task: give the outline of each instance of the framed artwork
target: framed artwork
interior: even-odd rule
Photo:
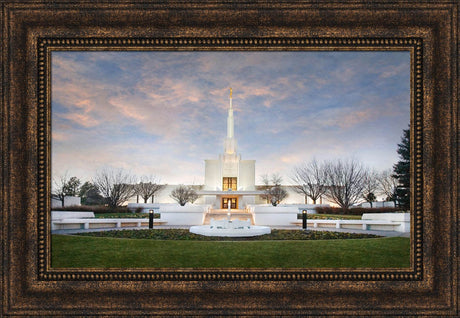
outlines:
[[[44,86],[51,86],[51,180],[55,180],[72,171],[78,184],[96,185],[115,202],[123,189],[137,208],[151,207],[160,213],[156,228],[179,233],[180,241],[192,225],[196,233],[215,229],[210,220],[229,219],[228,227],[236,220],[249,220],[252,225],[245,231],[235,231],[226,235],[264,233],[260,226],[272,225],[273,234],[260,240],[278,240],[289,233],[278,228],[300,230],[298,215],[301,209],[314,209],[314,205],[304,204],[306,192],[319,203],[342,204],[346,208],[375,194],[380,197],[371,211],[392,211],[408,211],[401,196],[395,197],[396,185],[393,168],[400,161],[397,149],[404,131],[409,128],[411,97],[411,53],[416,53],[410,46],[381,51],[374,45],[360,51],[321,48],[315,51],[316,46],[304,44],[303,51],[298,47],[277,51],[245,50],[158,51],[126,46],[126,51],[88,50],[55,46],[48,49],[51,55],[48,76]],[[410,267],[410,213],[405,212],[406,220],[401,223],[378,221],[344,220],[343,225],[329,220],[310,222],[310,226],[354,227],[361,230],[389,229],[391,234],[397,225],[404,239],[383,240],[386,251],[370,246],[353,257],[366,262],[346,263],[329,247],[334,260],[320,264],[312,260],[331,257],[312,251],[311,247],[284,242],[273,250],[262,249],[268,244],[240,242],[228,249],[228,244],[216,242],[203,253],[201,244],[181,246],[149,246],[151,259],[138,252],[143,261],[117,261],[110,247],[108,258],[114,263],[92,262],[104,258],[101,246],[91,252],[85,243],[85,257],[78,253],[68,259],[72,247],[57,237],[52,242],[51,267],[119,267],[179,267],[183,268],[218,267],[264,268],[347,267]],[[124,176],[128,181],[119,180],[115,183],[137,184],[132,175],[156,175],[162,181],[152,206],[148,193],[141,202],[129,186],[114,192],[115,185],[105,185],[106,180]],[[264,176],[264,171],[282,179],[274,207],[267,207],[263,185],[257,176]],[[59,233],[78,232],[78,228],[92,229],[97,227],[99,219],[74,221],[51,218],[52,230],[59,227]],[[316,189],[304,189],[299,170],[305,160],[317,165]],[[183,207],[176,206],[172,193],[185,184],[195,187],[197,196],[192,204],[185,201]],[[348,190],[325,193],[327,183],[340,185]],[[111,218],[112,224],[133,225],[133,219],[124,221]],[[145,237],[146,232],[132,232],[133,238]],[[164,249],[168,250],[169,261],[160,259]],[[358,238],[366,235],[344,234],[342,238]],[[392,257],[400,254],[402,261],[389,261]],[[86,235],[121,235],[111,232]],[[98,206],[78,206],[89,211]],[[379,185],[390,185],[381,192]],[[251,262],[242,262],[250,254]],[[62,209],[60,201],[54,209]],[[298,170],[299,178],[291,177]],[[325,239],[332,233],[322,233]],[[335,171],[346,167],[348,171]]]
[[[160,315],[293,315],[458,315],[458,208],[457,204],[458,111],[458,2],[409,3],[405,2],[369,3],[331,2],[316,4],[309,2],[237,3],[217,2],[127,2],[95,3],[64,1],[60,3],[3,1],[2,6],[2,187],[2,310],[4,315]],[[133,168],[137,174],[160,174],[165,183],[205,183],[203,196],[211,196],[204,175],[203,160],[220,153],[231,154],[237,145],[257,161],[254,175],[275,171],[284,174],[302,161],[333,154],[341,159],[350,153],[377,169],[390,169],[397,159],[396,148],[403,131],[409,127],[410,181],[409,202],[410,228],[407,266],[388,267],[294,266],[202,266],[163,265],[134,267],[74,266],[53,266],[53,236],[51,232],[51,205],[52,179],[71,167],[89,180],[101,166]],[[226,191],[232,190],[232,196],[213,193],[219,209],[235,210],[247,199],[238,179],[225,175]]]

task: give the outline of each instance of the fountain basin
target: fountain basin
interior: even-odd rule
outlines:
[[[259,226],[251,225],[249,221],[231,220],[220,220],[216,221],[211,219],[210,225],[192,226],[189,231],[192,233],[207,236],[235,237],[249,237],[262,235],[271,233],[271,228],[266,226]]]
[[[234,237],[249,237],[262,235],[271,233],[270,227],[262,226],[251,226],[247,228],[239,229],[221,229],[213,228],[209,225],[202,225],[200,226],[193,226],[190,228],[190,232],[196,234],[207,236],[211,236]]]

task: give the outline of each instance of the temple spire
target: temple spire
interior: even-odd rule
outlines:
[[[228,115],[227,122],[227,138],[233,138],[234,136],[234,120],[233,116],[232,99],[232,88],[230,88],[229,105]]]
[[[234,137],[234,121],[232,103],[232,88],[230,88],[229,103],[228,115],[227,120],[227,137],[225,141],[225,153],[229,154],[233,154],[236,153],[236,141]]]

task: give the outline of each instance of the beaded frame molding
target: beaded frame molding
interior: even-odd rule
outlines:
[[[58,39],[38,39],[38,128],[39,172],[38,187],[39,191],[38,208],[38,234],[40,238],[38,245],[39,278],[46,280],[80,279],[103,280],[121,279],[126,280],[229,280],[233,281],[246,280],[370,280],[422,280],[423,273],[422,251],[423,247],[422,228],[422,199],[423,187],[422,183],[423,117],[422,40],[415,38],[343,38],[339,39],[319,38],[270,38],[266,39],[250,38],[179,38],[141,39],[131,38],[115,39],[93,38],[85,39],[71,38]],[[412,146],[411,171],[414,180],[412,188],[412,202],[416,202],[412,209],[412,230],[411,267],[406,269],[374,270],[349,270],[342,272],[310,269],[298,270],[262,270],[258,269],[232,270],[220,269],[216,271],[185,268],[179,272],[173,270],[131,270],[121,273],[109,270],[89,270],[83,273],[76,273],[71,269],[67,270],[51,268],[50,229],[50,190],[48,186],[50,170],[50,135],[51,107],[50,92],[51,74],[50,59],[52,51],[118,50],[181,50],[268,50],[294,50],[298,51],[317,50],[368,50],[409,51],[411,55],[411,85],[413,109],[411,113]]]
[[[122,1],[93,2],[68,0],[47,2],[32,0],[21,1],[3,0],[2,5],[2,84],[1,126],[2,170],[1,259],[2,316],[99,315],[109,316],[130,315],[243,315],[247,316],[352,315],[428,315],[455,316],[459,315],[458,298],[458,56],[458,1],[389,1],[385,2],[329,1],[319,4],[314,1],[250,1],[235,3],[224,1],[170,1],[166,2]],[[411,173],[411,264],[409,268],[383,269],[231,269],[167,269],[57,269],[51,267],[50,199],[51,89],[51,52],[74,50],[214,51],[225,50],[266,51],[365,50],[409,51],[411,55],[411,105],[410,109]]]

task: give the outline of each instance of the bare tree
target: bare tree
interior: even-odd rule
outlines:
[[[325,185],[325,181],[324,164],[317,163],[316,159],[314,159],[308,163],[305,163],[299,166],[295,167],[291,179],[294,183],[294,189],[297,193],[305,195],[305,203],[307,203],[307,198],[310,197],[315,205],[318,199],[325,194],[327,188]]]
[[[170,195],[172,198],[182,206],[183,206],[188,202],[193,203],[198,198],[198,194],[196,192],[192,187],[183,185],[180,185],[172,191]]]
[[[325,162],[325,174],[327,187],[328,187],[326,195],[331,201],[339,205],[342,209],[346,209],[359,200],[364,188],[364,181],[367,171],[362,164],[353,159],[344,161],[341,160]]]
[[[77,196],[80,188],[81,181],[75,176],[70,178],[67,177],[67,172],[62,176],[57,180],[53,178],[53,190],[52,195],[56,198],[60,200],[63,208],[64,206],[66,196]]]
[[[378,178],[378,173],[374,170],[368,170],[363,179],[363,187],[362,196],[366,201],[370,203],[370,205],[371,209],[373,207],[373,203],[376,199],[376,193],[379,187]]]
[[[135,189],[135,194],[140,196],[144,201],[144,203],[147,203],[149,198],[152,197],[152,201],[153,203],[153,198],[156,193],[162,190],[165,186],[165,185],[160,184],[160,183],[159,179],[154,176],[146,177],[148,176],[143,176],[138,184],[136,184]]]
[[[193,185],[189,187],[193,190],[193,192],[190,198],[189,202],[193,204],[199,197],[199,196],[196,191],[198,191],[202,190],[204,186],[202,185]]]
[[[260,188],[260,189],[264,191],[264,194],[261,195],[262,198],[266,200],[267,203],[270,203],[269,189],[274,185],[272,183],[271,185],[270,176],[267,174],[262,174],[260,178],[263,184]]]
[[[60,176],[59,179],[57,179],[53,178],[53,187],[52,196],[60,200],[61,202],[61,206],[64,207],[64,202],[66,194],[67,196],[66,189],[66,185],[68,181],[67,172],[64,176]]]
[[[396,207],[396,198],[397,200],[396,192],[398,185],[398,179],[393,175],[393,171],[390,169],[384,171],[379,174],[378,179],[380,193],[386,196],[386,200],[389,201],[393,201],[395,204]]]
[[[274,185],[281,185],[281,184],[283,180],[280,174],[278,173],[273,173],[271,177],[271,183]]]
[[[122,169],[115,170],[113,169],[106,169],[97,172],[93,183],[98,189],[101,194],[105,199],[107,204],[111,207],[115,207],[119,206],[132,197],[135,193],[135,189],[134,185],[135,181],[135,177],[129,173]]]
[[[287,191],[280,186],[282,185],[276,185],[270,189],[268,193],[270,201],[270,202],[273,206],[277,206],[280,202],[288,196]]]
[[[287,197],[287,191],[281,187],[282,178],[280,175],[275,173],[270,178],[267,174],[261,175],[262,182],[264,183],[263,187],[264,193],[261,197],[267,200],[267,203],[271,203],[274,207]]]
[[[267,192],[270,188],[270,178],[268,174],[262,174],[260,178],[263,184],[260,188],[260,189],[264,191],[264,194],[260,196],[268,202],[266,203],[270,203],[269,198],[267,194]]]

